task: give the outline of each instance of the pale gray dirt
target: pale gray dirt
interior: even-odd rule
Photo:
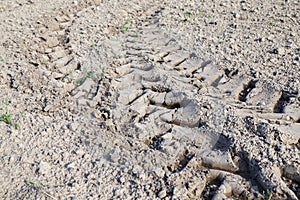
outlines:
[[[0,94],[0,127],[0,199],[7,199],[233,199],[300,199],[300,60],[300,5],[298,1],[179,1],[141,1],[59,0],[55,1],[25,0],[6,0],[0,3]]]

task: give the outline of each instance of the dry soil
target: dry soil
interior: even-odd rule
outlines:
[[[119,0],[2,0],[0,6],[0,176],[0,199],[171,199],[300,199],[300,193],[300,2],[291,0],[243,1],[164,0],[160,1],[131,0],[127,2]]]

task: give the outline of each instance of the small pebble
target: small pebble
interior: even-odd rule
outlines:
[[[49,163],[42,161],[41,161],[39,165],[39,173],[45,175],[50,173],[51,168]]]
[[[274,53],[280,55],[284,55],[285,53],[285,49],[282,47],[280,47],[276,49],[275,48]]]
[[[70,131],[76,131],[78,128],[78,123],[70,123],[66,126],[68,127]]]
[[[164,189],[162,190],[158,193],[158,197],[160,198],[164,198],[167,194],[167,191]]]

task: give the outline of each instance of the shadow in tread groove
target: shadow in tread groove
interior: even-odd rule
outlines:
[[[180,103],[176,103],[168,105],[164,102],[163,104],[158,104],[155,102],[151,100],[150,101],[150,105],[160,106],[168,109],[172,109],[181,108],[181,107]]]
[[[188,164],[193,158],[196,155],[192,153],[187,152],[189,151],[187,149],[184,153],[184,155],[182,155],[182,157],[179,162],[178,164],[173,171],[173,173],[176,173],[182,171]]]
[[[243,91],[239,94],[239,100],[243,102],[245,102],[247,100],[247,96],[251,91],[251,90],[255,88],[256,84],[258,81],[259,80],[252,80],[244,87]]]
[[[279,100],[276,104],[274,108],[274,113],[284,113],[284,109],[285,107],[288,103],[290,99],[291,95],[286,92],[283,91]]]
[[[169,132],[171,132],[171,129],[169,130],[165,133],[158,135],[154,136],[151,140],[149,145],[148,145],[151,149],[160,150],[161,148],[161,143],[162,143],[164,139],[162,137],[163,135]]]

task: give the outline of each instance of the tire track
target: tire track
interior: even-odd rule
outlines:
[[[232,196],[245,198],[254,195],[259,196],[258,191],[254,189],[256,184],[265,189],[271,189],[277,194],[296,199],[296,194],[283,180],[287,177],[293,181],[297,181],[290,167],[296,167],[296,163],[283,168],[284,174],[276,173],[269,163],[260,162],[256,167],[251,168],[253,160],[248,154],[251,150],[244,150],[247,167],[232,159],[239,153],[231,153],[231,147],[218,147],[230,141],[219,135],[224,134],[224,127],[227,122],[227,111],[233,108],[235,116],[245,119],[252,118],[264,122],[284,135],[292,135],[283,142],[288,145],[295,145],[299,140],[299,125],[298,106],[290,103],[281,90],[275,83],[269,80],[259,80],[249,76],[241,75],[237,72],[223,71],[214,66],[211,60],[205,60],[186,49],[176,41],[176,34],[165,33],[159,23],[159,10],[141,20],[137,28],[129,28],[128,32],[121,33],[101,44],[102,52],[97,52],[100,56],[114,59],[106,62],[115,68],[115,73],[108,90],[111,95],[107,101],[111,101],[109,108],[105,108],[111,114],[101,120],[110,120],[110,126],[127,138],[148,146],[148,151],[163,153],[168,159],[164,160],[171,175],[167,175],[165,183],[168,187],[166,194],[170,197],[191,193],[217,199]],[[173,186],[179,182],[187,183],[191,178],[189,174],[200,168],[202,176],[201,187]],[[92,96],[87,101],[93,100],[96,95],[93,91],[91,80],[86,80],[77,91],[84,91],[83,96]],[[248,132],[255,132],[257,128],[249,127]],[[216,185],[217,189],[213,190],[211,185]],[[240,140],[245,142],[247,138]]]
[[[166,154],[168,160],[164,160],[169,171],[174,175],[168,176],[167,186],[169,185],[168,195],[175,198],[177,189],[173,186],[176,181],[175,174],[180,174],[181,179],[183,173],[187,173],[195,159],[203,166],[216,170],[208,174],[205,185],[217,177],[214,173],[224,173],[218,170],[224,170],[234,174],[238,169],[228,151],[222,152],[218,150],[212,150],[219,138],[226,120],[225,103],[208,92],[215,90],[214,86],[223,75],[212,62],[203,60],[193,53],[190,53],[177,43],[175,39],[162,31],[157,20],[157,16],[153,15],[147,18],[148,25],[137,28],[138,31],[131,30],[127,33],[120,35],[116,41],[107,41],[105,46],[119,45],[113,47],[119,51],[112,53],[116,55],[122,55],[122,62],[117,64],[115,81],[111,86],[111,90],[117,95],[112,98],[113,104],[112,113],[113,121],[118,132],[126,136],[147,145],[151,149]],[[240,187],[240,192],[248,189]],[[245,183],[248,182],[242,178]],[[190,192],[196,189],[192,188]]]

